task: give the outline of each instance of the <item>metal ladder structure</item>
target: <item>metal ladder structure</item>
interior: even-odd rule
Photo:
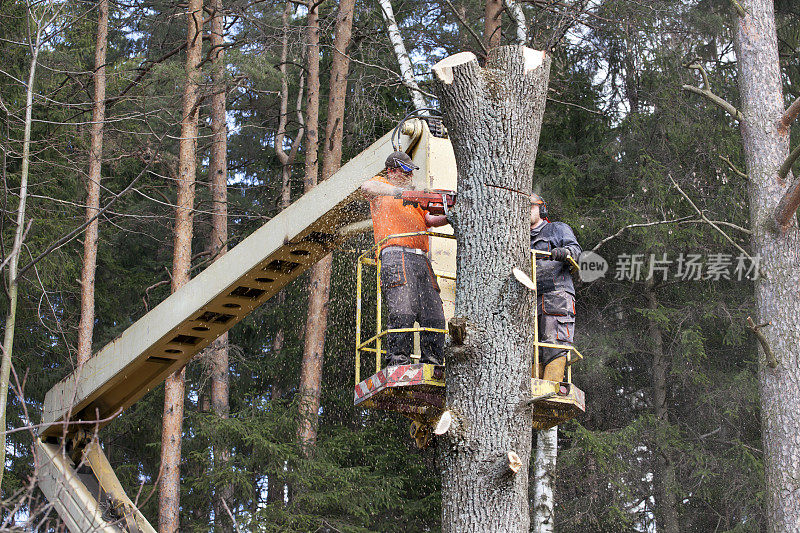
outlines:
[[[385,158],[393,151],[391,131],[339,169],[335,174],[288,207],[155,307],[94,355],[85,364],[55,385],[45,396],[41,428],[35,441],[35,457],[40,487],[72,533],[89,531],[143,533],[156,532],[124,491],[98,441],[91,436],[101,427],[112,422],[116,417],[225,332],[352,235],[371,228],[360,191],[361,184],[383,170]],[[436,169],[448,166],[455,170],[450,141],[432,133],[425,119],[406,120],[395,139],[420,168],[417,178],[422,186],[433,186]],[[445,147],[445,160],[440,159]]]

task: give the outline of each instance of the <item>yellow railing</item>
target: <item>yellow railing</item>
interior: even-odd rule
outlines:
[[[446,329],[422,327],[388,329],[382,330],[382,296],[380,282],[381,265],[380,254],[376,252],[389,240],[398,238],[424,235],[430,237],[448,239],[456,239],[453,235],[431,232],[411,232],[388,236],[360,255],[358,259],[357,270],[356,301],[357,299],[356,316],[355,384],[360,383],[361,352],[373,352],[375,356],[375,374],[381,370],[381,356],[386,352],[382,348],[382,340],[387,334],[394,333],[419,332],[427,331],[438,333],[447,333]],[[362,278],[364,265],[376,266],[376,322],[375,335],[366,340],[361,340],[362,330],[361,326],[362,310]],[[455,274],[433,271],[437,279],[446,279],[455,280]],[[374,347],[369,346],[374,343]]]
[[[360,255],[357,264],[356,303],[356,318],[355,377],[355,384],[360,383],[361,357],[362,353],[375,353],[375,374],[381,370],[381,357],[386,351],[382,349],[382,341],[385,336],[391,333],[423,332],[425,331],[448,334],[446,329],[420,327],[389,329],[382,329],[382,298],[380,282],[381,265],[380,254],[376,253],[388,240],[398,238],[425,235],[430,237],[448,239],[456,239],[453,235],[431,232],[412,232],[388,236]],[[375,334],[362,342],[362,317],[363,269],[365,265],[376,267],[376,319]],[[566,380],[571,384],[571,365],[583,358],[579,351],[573,346],[539,342],[538,333],[537,306],[534,305],[533,313],[534,325],[534,360],[532,377],[539,378],[539,348],[554,348],[568,351],[566,370]],[[536,273],[535,256],[549,256],[551,252],[545,252],[532,250],[532,281],[536,283]],[[433,271],[438,280],[443,279],[456,280],[454,273],[441,272]]]
[[[573,346],[539,342],[538,335],[538,293],[536,296],[537,300],[534,304],[533,309],[534,339],[534,358],[532,376],[534,378],[539,379],[539,352],[540,348],[551,348],[564,350],[568,351],[566,366],[566,381],[571,384],[571,368],[574,363],[583,358],[582,354]],[[531,279],[535,285],[537,273],[536,268],[536,257],[551,257],[551,252],[535,250],[531,250]]]

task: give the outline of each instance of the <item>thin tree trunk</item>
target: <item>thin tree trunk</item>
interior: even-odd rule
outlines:
[[[281,88],[280,115],[277,133],[275,139],[276,154],[282,166],[281,206],[283,210],[291,204],[291,177],[293,165],[304,134],[301,106],[302,99],[304,78],[301,73],[300,88],[298,94],[296,109],[297,117],[301,127],[293,140],[288,154],[284,148],[284,143],[288,121],[289,93],[289,87],[287,69],[288,52],[289,44],[290,20],[292,8],[292,3],[286,0],[282,16],[283,35],[279,69],[281,74]]]
[[[175,219],[172,281],[172,293],[186,284],[190,280],[192,228],[196,170],[196,151],[199,113],[198,98],[200,75],[199,65],[202,53],[202,37],[203,9],[202,0],[189,0],[187,11],[187,25],[186,82],[184,91],[179,159],[178,188]],[[165,399],[163,421],[161,458],[161,479],[159,491],[159,532],[164,533],[174,533],[179,531],[180,488],[180,469],[185,380],[185,369],[181,369],[168,377],[165,383]]]
[[[516,44],[526,46],[528,39],[528,32],[526,20],[521,4],[513,0],[503,0],[504,5],[511,15],[514,21],[516,29]]]
[[[313,0],[308,0],[307,30],[306,35],[307,46],[306,53],[306,69],[308,80],[306,115],[305,175],[304,184],[304,192],[308,192],[317,184],[319,168],[318,161],[318,129],[320,90],[319,31],[318,4]],[[310,408],[306,401],[306,387],[305,382],[309,379],[307,375],[311,370],[307,370],[306,359],[312,357],[304,352],[299,389],[300,394],[298,439],[302,446],[315,439],[315,434],[311,434],[314,427],[310,422],[310,416],[316,417],[316,410],[309,416]]]
[[[311,269],[311,277],[309,287],[309,304],[301,375],[299,388],[300,406],[300,418],[299,441],[307,454],[311,452],[317,437],[317,420],[320,401],[325,338],[327,324],[332,255],[328,254]],[[349,68],[349,59],[345,54],[351,39],[353,15],[355,0],[341,0],[336,24],[326,127],[326,134],[323,152],[322,179],[326,179],[336,171],[341,164],[345,101]]]
[[[530,523],[528,491],[528,475],[532,438],[532,415],[530,407],[533,336],[531,317],[534,303],[531,292],[513,278],[513,268],[530,268],[529,197],[512,191],[530,192],[549,76],[550,58],[517,45],[490,49],[485,71],[472,53],[460,53],[442,60],[433,67],[435,86],[457,161],[459,201],[454,214],[457,251],[456,316],[467,323],[465,346],[447,352],[446,404],[457,416],[461,430],[448,432],[439,447],[442,470],[442,532],[476,531],[528,532]],[[523,466],[514,474],[504,462],[508,452],[516,452]]]
[[[428,106],[414,78],[414,74],[412,65],[393,12],[391,0],[378,0],[384,20],[387,26],[388,35],[400,68],[401,79],[404,85],[409,89],[414,107],[418,109]]]
[[[288,153],[284,150],[284,142],[288,120],[289,88],[287,70],[291,10],[293,3],[286,1],[282,17],[283,33],[280,65],[279,69],[282,75],[281,88],[280,118],[275,141],[276,154],[282,165],[281,209],[286,209],[291,203],[291,178],[293,165],[304,134],[302,108],[304,77],[301,73],[300,85],[295,106],[298,121],[301,127],[293,140]],[[266,503],[284,502],[285,498],[286,481],[285,476],[272,473],[268,476]],[[279,358],[284,347],[285,333],[282,322],[273,339],[272,353]],[[279,383],[281,376],[274,376],[271,385],[271,401],[281,400],[282,395]],[[316,106],[318,110],[319,68],[318,47],[314,64],[306,67],[315,72],[317,99]],[[278,310],[284,306],[286,299],[285,289],[281,289],[274,299],[274,305]],[[316,176],[316,141],[313,147],[314,157],[312,173]],[[313,117],[315,132],[319,111]],[[306,162],[307,168],[312,162],[307,158]],[[313,58],[307,58],[307,63],[311,63]],[[310,25],[307,31],[310,32],[314,30]],[[318,32],[312,37],[318,40]],[[315,11],[313,21],[317,20]],[[308,40],[313,39],[307,35]]]
[[[663,452],[656,450],[654,479],[656,507],[656,520],[660,531],[667,533],[678,533],[680,529],[677,510],[677,500],[674,492],[675,482],[675,470],[667,450]],[[669,362],[664,352],[661,328],[655,320],[651,318],[648,321],[648,333],[652,343],[653,354],[652,367],[653,401],[655,418],[662,427],[666,427],[669,422],[666,402],[667,392],[667,375]],[[653,288],[654,284],[652,279],[647,281],[645,287],[648,309],[655,312],[658,308],[658,303]]]
[[[306,34],[307,45],[306,56],[306,69],[308,80],[306,115],[305,177],[304,182],[304,192],[308,192],[317,184],[319,168],[318,161],[318,129],[320,90],[319,33],[318,4],[313,0],[308,0],[308,26]],[[308,392],[306,382],[311,378],[307,375],[313,371],[306,368],[311,364],[312,356],[304,351],[299,388],[300,397],[299,412],[298,440],[308,454],[307,443],[315,442],[316,436],[313,431],[315,427],[311,422],[311,417],[316,417],[316,411],[312,412],[312,406],[308,405],[306,400]],[[309,306],[309,318],[311,312]],[[312,269],[312,280],[314,273]]]
[[[33,88],[41,43],[42,25],[38,23],[26,90],[26,106],[23,141],[23,150],[21,166],[19,201],[17,213],[15,236],[8,267],[9,308],[5,323],[2,359],[0,367],[0,434],[0,465],[5,465],[6,447],[6,421],[7,401],[15,327],[16,312],[18,297],[18,282],[17,275],[19,254],[24,236],[25,211],[26,207],[30,154],[30,144],[32,120]],[[0,468],[0,485],[2,485],[4,468]]]
[[[557,449],[557,426],[537,432],[537,444],[534,465],[534,502],[532,531],[538,533],[553,533],[555,520],[554,513],[554,489],[556,473]]]
[[[227,224],[227,144],[225,59],[224,54],[224,27],[225,19],[222,0],[211,0],[210,41],[213,60],[212,68],[213,92],[210,100],[212,143],[209,167],[212,197],[212,228],[209,245],[209,253],[218,260],[227,250],[228,231]],[[222,419],[227,419],[230,411],[229,384],[229,354],[228,333],[226,332],[214,341],[211,347],[210,360],[211,407],[214,413]],[[229,532],[234,529],[224,505],[233,498],[233,487],[229,482],[216,487],[213,505],[215,520],[215,529],[223,533]],[[230,461],[231,452],[227,445],[217,442],[214,447],[214,461],[216,471],[226,470]]]
[[[86,221],[91,220],[99,212],[105,109],[106,77],[105,71],[108,25],[108,0],[98,0],[98,21],[95,56],[94,93],[88,175],[86,185],[87,193],[86,206]],[[86,228],[84,238],[84,252],[81,279],[81,313],[78,330],[77,363],[79,367],[91,357],[95,310],[95,280],[99,227],[99,219],[95,219]]]
[[[484,44],[487,50],[500,46],[501,42],[502,32],[501,23],[502,25],[502,18],[503,4],[502,0],[486,0],[485,7],[484,34]]]
[[[775,369],[763,364],[759,365],[763,452],[765,462],[767,531],[777,533],[797,530],[800,513],[800,440],[797,436],[800,425],[800,396],[786,391],[797,391],[800,386],[800,344],[796,327],[800,322],[800,300],[796,294],[800,283],[800,235],[795,219],[783,233],[775,228],[772,213],[792,179],[780,180],[778,170],[789,153],[789,132],[779,130],[778,125],[783,114],[782,78],[780,68],[773,4],[772,0],[745,0],[740,2],[746,14],[738,19],[735,39],[739,87],[743,118],[740,124],[747,170],[753,253],[761,259],[761,275],[755,285],[757,323],[771,323],[762,330],[779,363]]]
[[[319,122],[320,88],[320,48],[319,43],[320,33],[318,7],[316,0],[308,0],[307,26],[306,37],[306,60],[307,98],[305,118],[305,131],[306,141],[305,145],[304,180],[304,193],[309,191],[318,183],[319,164],[318,156],[319,140],[318,132]]]

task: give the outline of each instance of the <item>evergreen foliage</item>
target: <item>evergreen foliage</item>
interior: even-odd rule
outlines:
[[[561,426],[556,494],[557,531],[659,531],[660,501],[654,496],[664,460],[675,474],[668,486],[684,531],[764,531],[756,343],[743,324],[753,309],[752,283],[735,279],[681,279],[675,276],[679,254],[731,254],[735,266],[739,251],[703,221],[675,187],[672,178],[709,219],[747,227],[747,179],[734,170],[743,168],[741,147],[733,118],[680,87],[701,80],[685,63],[700,57],[715,91],[736,105],[729,3],[721,0],[633,2],[604,0],[554,48],[551,91],[541,135],[536,183],[554,218],[571,224],[585,250],[596,248],[611,266],[605,278],[579,286],[576,343],[587,358],[574,368],[575,383],[587,393],[587,415]],[[319,436],[313,457],[305,459],[296,444],[296,401],[307,301],[305,275],[285,290],[285,304],[269,302],[231,330],[231,416],[225,422],[209,413],[206,362],[201,355],[188,366],[181,523],[185,531],[213,531],[212,490],[222,482],[235,487],[230,509],[242,531],[438,531],[441,510],[440,485],[433,450],[416,451],[401,416],[357,409],[352,406],[355,253],[371,245],[366,235],[335,254]],[[168,295],[175,170],[183,78],[182,51],[162,59],[184,41],[183,15],[177,3],[134,0],[112,6],[108,50],[108,106],[101,206],[142,175],[101,219],[96,298],[95,351],[109,342]],[[33,222],[20,258],[23,268],[53,242],[83,222],[95,25],[94,2],[79,2],[64,8],[57,35],[43,50],[35,104],[29,212]],[[229,247],[236,244],[280,211],[280,165],[273,148],[279,113],[280,2],[228,3]],[[13,362],[19,385],[9,395],[8,430],[39,423],[44,393],[74,368],[82,244],[75,238],[26,270],[20,294]],[[354,156],[391,128],[411,109],[410,96],[390,71],[398,71],[376,4],[357,4],[346,119],[344,160]],[[0,2],[0,127],[3,164],[2,254],[11,250],[18,192],[27,64],[26,1]],[[163,388],[155,389],[102,431],[100,437],[121,481],[147,517],[155,518]],[[444,1],[401,0],[393,5],[422,88],[429,90],[429,65],[447,55],[478,46]],[[2,490],[4,519],[21,524],[44,509],[40,492],[23,501],[33,471],[31,430],[10,433]],[[788,105],[797,96],[800,14],[792,1],[776,2]],[[202,104],[194,251],[203,251],[211,225],[207,170],[210,127]],[[306,9],[298,5],[291,21],[289,84],[292,102],[299,91]],[[546,46],[562,16],[535,3],[524,5],[536,46]],[[666,368],[664,417],[655,414],[652,327],[660,331]],[[323,95],[326,102],[335,4],[321,4]],[[477,33],[482,30],[482,3],[466,0],[455,5]],[[643,256],[641,278],[616,280],[621,257]],[[218,442],[230,447],[232,460],[224,470],[214,467],[213,446]],[[292,174],[292,200],[303,194],[303,149]],[[652,259],[672,259],[667,280],[657,270],[650,286],[646,280]],[[730,225],[721,227],[746,250],[748,235]],[[272,342],[280,325],[285,329],[284,349],[275,354]],[[291,111],[286,135],[292,140],[301,126]],[[210,258],[196,257],[193,274],[202,270]],[[504,40],[513,34],[510,18],[504,15]],[[52,512],[42,531],[57,524]],[[666,222],[622,230],[626,225]]]

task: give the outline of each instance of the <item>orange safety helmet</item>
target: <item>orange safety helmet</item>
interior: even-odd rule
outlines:
[[[531,203],[533,205],[540,205],[540,217],[543,219],[547,219],[548,214],[547,207],[546,203],[541,196],[533,192],[530,197]]]

